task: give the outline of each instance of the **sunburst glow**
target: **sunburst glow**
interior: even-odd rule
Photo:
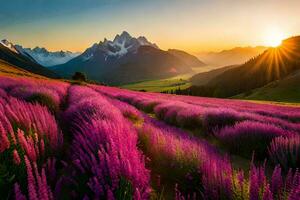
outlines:
[[[274,30],[272,30],[266,37],[266,45],[273,47],[277,47],[281,45],[282,40],[284,39],[284,35],[278,31]]]

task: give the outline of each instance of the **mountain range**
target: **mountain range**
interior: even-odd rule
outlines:
[[[85,73],[89,79],[117,85],[127,83],[153,79],[167,78],[181,74],[191,72],[192,68],[206,65],[196,57],[179,50],[170,50],[166,51],[162,50],[155,44],[150,42],[143,36],[135,38],[125,31],[122,34],[118,35],[111,41],[106,39],[98,43],[96,43],[86,50],[80,55],[63,64],[51,67],[52,70],[64,77],[70,77],[77,71]]]
[[[33,49],[23,47],[19,45],[15,45],[7,40],[0,40],[0,62],[1,64],[0,73],[4,73],[21,74],[27,76],[32,76],[36,74],[52,78],[65,77],[70,78],[76,71],[86,73],[89,79],[117,85],[127,83],[155,79],[161,79],[191,72],[193,68],[205,66],[205,64],[196,57],[180,50],[170,49],[166,51],[162,50],[155,44],[150,42],[144,37],[134,38],[126,32],[121,33],[123,34],[118,35],[111,41],[106,39],[98,43],[96,43],[79,55],[66,51],[50,52],[44,48],[37,47]],[[253,99],[261,99],[278,100],[285,96],[284,101],[300,99],[298,93],[300,82],[300,36],[295,36],[287,39],[282,42],[281,46],[274,48],[261,49],[262,53],[252,57],[247,61],[242,64],[221,67],[211,71],[194,75],[190,80],[193,86],[180,92],[183,94],[219,97],[227,97]],[[236,48],[230,53],[223,51],[222,54],[233,55],[238,54],[240,48]],[[47,67],[51,63],[63,63],[59,65]]]
[[[121,84],[152,79],[158,79],[171,77],[182,74],[192,72],[194,67],[200,67],[206,65],[194,56],[180,50],[172,49],[166,51],[162,50],[154,43],[149,42],[145,37],[142,36],[135,38],[125,31],[121,35],[116,35],[112,41],[106,39],[89,47],[82,53],[73,53],[69,51],[61,51],[51,52],[44,48],[37,47],[33,48],[25,48],[20,45],[15,45],[7,40],[2,40],[0,44],[1,48],[1,55],[0,59],[31,72],[51,77],[58,77],[57,74],[62,77],[69,78],[76,72],[81,72],[86,74],[90,80],[94,80],[110,84]]]
[[[5,61],[5,62],[10,64],[27,71],[30,72],[41,75],[53,78],[58,78],[59,76],[54,72],[46,68],[39,64],[28,54],[26,52],[22,53],[16,48],[14,44],[13,44],[7,40],[1,40],[0,43],[0,60]]]
[[[17,50],[19,52],[25,55],[29,55],[38,63],[43,66],[47,67],[65,63],[72,59],[73,58],[79,55],[80,53],[77,52],[75,53],[68,51],[59,51],[51,52],[44,48],[36,47],[32,49],[30,48],[24,48],[20,45],[15,45],[15,47]]]
[[[197,54],[198,58],[205,62],[205,63],[209,65],[221,67],[225,66],[243,64],[250,59],[262,53],[269,48],[267,47],[262,46],[258,46],[256,47],[237,47],[227,50],[223,50],[219,52],[207,52],[199,53]]]

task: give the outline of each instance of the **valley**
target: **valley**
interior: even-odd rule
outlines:
[[[174,90],[174,91],[179,88],[184,89],[189,88],[192,84],[192,83],[190,79],[193,75],[200,73],[208,72],[209,71],[215,69],[215,67],[213,66],[202,66],[204,67],[192,68],[192,72],[175,76],[170,78],[165,79],[151,80],[147,80],[134,83],[125,84],[120,86],[122,88],[133,90],[137,90],[139,91],[144,90],[150,92],[161,92]]]

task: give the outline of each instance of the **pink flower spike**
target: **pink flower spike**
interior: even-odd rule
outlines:
[[[21,160],[18,153],[16,149],[13,151],[13,159],[15,164],[18,165],[21,163]]]

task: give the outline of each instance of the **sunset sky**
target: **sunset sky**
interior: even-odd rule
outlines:
[[[246,46],[269,45],[271,37],[287,37],[300,34],[300,0],[294,0],[216,0],[80,0],[1,0],[0,17],[0,38],[5,38],[15,43],[28,47],[43,46],[50,50],[62,50],[81,51],[104,38],[112,39],[117,34],[125,30],[134,36],[144,35],[151,41],[157,43],[161,49],[176,48],[191,52],[214,51],[231,48],[237,46]]]

